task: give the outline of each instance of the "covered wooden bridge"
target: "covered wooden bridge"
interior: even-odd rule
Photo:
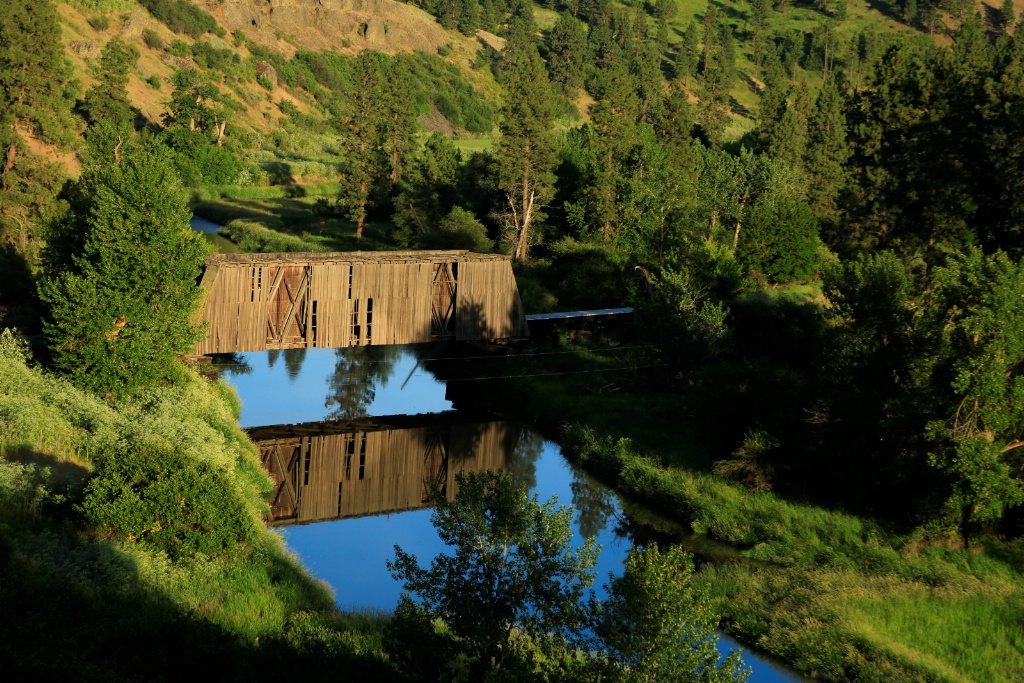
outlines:
[[[207,337],[195,347],[198,354],[259,351],[268,349],[323,348],[427,342],[435,340],[477,340],[518,339],[528,337],[527,325],[510,262],[506,257],[459,251],[409,251],[397,252],[218,254],[209,256],[200,284],[204,291],[201,319],[208,323]]]

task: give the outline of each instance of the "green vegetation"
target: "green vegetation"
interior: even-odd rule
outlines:
[[[201,238],[187,228],[189,215],[184,194],[164,149],[143,147],[126,152],[123,162],[95,168],[84,174],[71,191],[71,212],[53,228],[45,256],[46,276],[40,287],[43,300],[50,305],[45,330],[54,368],[73,378],[79,385],[100,392],[129,392],[177,374],[178,355],[189,351],[202,332],[190,319],[201,294],[194,285],[207,251]]]
[[[225,386],[212,384],[188,372],[179,381],[109,405],[59,379],[24,364],[24,351],[8,334],[0,336],[0,573],[0,610],[22,616],[0,645],[9,677],[70,677],[84,681],[175,676],[218,669],[229,681],[292,671],[300,657],[313,680],[329,680],[342,668],[356,679],[389,680],[388,669],[379,656],[384,620],[374,615],[339,615],[329,594],[303,572],[259,520],[270,485],[251,443],[237,425],[237,400]]]
[[[458,492],[452,502],[435,490],[433,524],[454,554],[437,556],[428,569],[420,567],[416,558],[398,548],[388,568],[419,601],[405,595],[387,632],[387,650],[415,680],[438,680],[465,668],[471,680],[567,680],[721,682],[747,680],[738,652],[721,661],[715,646],[717,618],[712,614],[707,593],[692,586],[693,558],[677,547],[663,553],[655,546],[631,551],[624,575],[611,580],[606,601],[585,600],[599,551],[591,538],[578,548],[571,547],[573,509],[527,497],[527,489],[508,472],[457,473]]]
[[[222,38],[226,32],[209,13],[185,0],[140,0],[140,4],[146,8],[152,16],[163,23],[174,32],[187,35],[197,39],[208,32]]]
[[[1024,402],[1022,366],[1024,34],[1009,1],[981,18],[962,0],[776,2],[545,2],[465,1],[424,5],[446,26],[470,35],[486,27],[505,40],[468,56],[456,37],[435,54],[345,56],[297,48],[291,58],[236,31],[229,44],[213,16],[183,0],[145,0],[150,13],[180,35],[169,43],[151,28],[138,38],[104,36],[99,58],[88,57],[90,89],[66,67],[54,5],[16,0],[0,7],[0,190],[0,321],[35,336],[41,370],[28,370],[18,335],[0,336],[0,564],[5,612],[47,605],[6,647],[18,671],[66,666],[80,678],[173,676],[185,665],[172,651],[194,652],[197,668],[222,658],[263,674],[299,657],[316,669],[387,679],[382,620],[334,615],[327,596],[301,576],[257,522],[265,483],[245,442],[214,400],[226,400],[175,360],[197,332],[189,322],[203,246],[185,230],[187,185],[197,213],[216,221],[243,250],[270,251],[462,247],[505,250],[516,258],[524,302],[533,311],[633,305],[637,325],[614,344],[522,362],[524,374],[565,373],[465,391],[480,403],[529,396],[525,411],[578,460],[693,533],[681,542],[728,544],[729,558],[672,588],[684,596],[709,591],[729,630],[806,671],[842,680],[1019,680],[1021,647]],[[70,34],[108,34],[121,0],[78,0]],[[404,604],[399,619],[428,646],[471,639]],[[684,557],[634,554],[636,572],[690,578]],[[602,647],[619,662],[611,676],[645,670],[635,647],[610,631]],[[173,86],[165,113],[128,95],[140,77]],[[658,612],[656,597],[634,575],[613,589]],[[155,655],[124,651],[126,632],[168,644]],[[488,668],[488,655],[470,647],[464,665]],[[605,626],[636,619],[624,601]],[[49,373],[56,371],[104,399],[86,396]],[[451,129],[478,137],[453,143]],[[686,633],[657,645],[677,648]]]

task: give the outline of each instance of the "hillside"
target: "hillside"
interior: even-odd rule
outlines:
[[[366,49],[393,55],[419,53],[437,56],[439,47],[447,46],[445,62],[451,65],[487,99],[494,99],[495,87],[489,71],[468,68],[482,44],[463,35],[443,29],[430,15],[412,6],[388,0],[321,2],[314,0],[289,0],[267,4],[246,0],[194,3],[215,19],[219,35],[209,32],[193,35],[180,31],[176,33],[133,0],[84,0],[58,4],[67,56],[84,90],[94,83],[93,71],[103,45],[117,36],[137,48],[141,55],[128,84],[129,99],[151,126],[159,124],[166,109],[170,80],[176,70],[201,70],[217,87],[232,113],[232,125],[236,134],[243,130],[270,132],[278,128],[287,110],[322,120],[329,116],[310,90],[287,81],[278,71],[301,51],[333,53],[350,57]],[[436,107],[422,106],[426,118],[436,118]]]

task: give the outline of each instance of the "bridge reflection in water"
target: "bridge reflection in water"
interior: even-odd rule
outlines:
[[[450,500],[456,492],[455,474],[460,471],[477,471],[508,468],[522,431],[521,425],[507,421],[464,422],[454,411],[430,415],[378,417],[345,422],[326,422],[253,428],[247,431],[260,450],[262,462],[275,481],[268,523],[275,526],[390,513],[429,507],[430,492],[436,485]]]

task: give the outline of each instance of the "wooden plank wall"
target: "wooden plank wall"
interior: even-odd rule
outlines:
[[[282,347],[268,340],[268,316],[272,310],[289,308],[283,282],[273,293],[271,289],[279,268],[306,267],[309,277],[301,292],[292,292],[292,296],[304,297],[297,309],[309,324],[304,337],[284,346],[334,348],[370,344],[399,344],[431,341],[434,263],[457,263],[456,338],[460,340],[522,338],[529,334],[510,263],[505,257],[464,252],[384,252],[368,254],[244,254],[211,256],[201,284],[207,291],[201,317],[208,323],[207,337],[195,347],[199,354],[257,351]]]
[[[444,475],[446,494],[451,500],[457,491],[455,472],[506,468],[518,438],[518,428],[507,422],[490,422],[474,425],[455,425],[440,431],[436,428],[415,428],[290,437],[257,442],[266,466],[275,478],[280,499],[274,502],[271,523],[305,523],[429,507],[424,495],[426,480],[433,480],[439,472]],[[438,444],[444,442],[447,456],[443,463],[436,457]],[[289,470],[283,477],[275,463],[287,463]],[[297,507],[292,505],[293,495],[298,501]]]

